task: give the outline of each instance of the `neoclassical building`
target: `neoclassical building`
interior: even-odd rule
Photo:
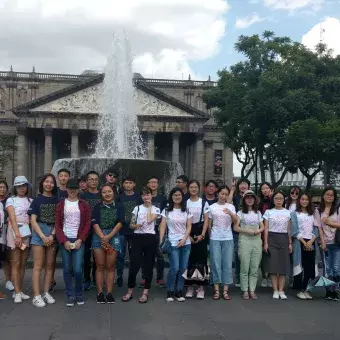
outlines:
[[[97,130],[97,118],[100,113],[98,99],[104,75],[88,71],[81,75],[51,74],[33,72],[15,72],[11,67],[11,71],[0,71],[0,134],[14,136],[14,147],[9,146],[8,152],[14,153],[12,159],[2,171],[2,175],[10,184],[14,176],[25,174],[35,187],[43,174],[50,171],[55,160],[61,158],[89,156],[94,153]],[[206,109],[202,99],[203,92],[217,84],[210,80],[204,81],[182,80],[154,79],[147,79],[137,74],[134,80],[136,88],[136,99],[139,105],[138,124],[147,148],[147,158],[180,162],[186,174],[191,178],[195,178],[201,182],[211,178],[221,183],[230,183],[233,176],[233,156],[231,151],[223,145],[221,133],[211,117],[211,113]]]

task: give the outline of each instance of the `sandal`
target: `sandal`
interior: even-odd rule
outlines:
[[[122,301],[124,302],[128,302],[133,299],[133,297],[131,293],[128,293],[122,297]]]
[[[142,303],[143,304],[148,302],[148,295],[149,294],[143,293],[139,299],[139,303]]]
[[[223,293],[223,299],[227,301],[232,299],[230,297],[228,294],[228,291],[224,290]]]
[[[245,300],[249,300],[249,293],[248,292],[244,292],[243,295],[243,299]]]
[[[220,298],[220,294],[219,290],[215,290],[214,294],[212,298],[214,299],[212,300],[219,300]]]
[[[250,292],[250,296],[253,300],[257,300],[258,298],[258,297],[254,292]]]

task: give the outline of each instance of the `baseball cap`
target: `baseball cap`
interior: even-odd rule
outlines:
[[[79,189],[79,186],[78,179],[72,178],[73,179],[69,179],[66,185],[66,188],[69,189]]]
[[[252,190],[248,190],[244,192],[243,197],[250,196],[254,196],[256,199],[256,195],[255,194]]]
[[[31,189],[32,185],[27,179],[25,176],[18,176],[16,177],[15,177],[13,186],[19,186],[27,184]]]

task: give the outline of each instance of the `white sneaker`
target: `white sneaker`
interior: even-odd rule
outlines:
[[[5,288],[10,291],[14,291],[14,286],[12,282],[13,281],[7,281],[5,285]]]
[[[204,299],[205,291],[204,293],[204,288],[200,287],[199,289],[198,287],[197,294],[197,299],[203,300]]]
[[[268,283],[267,279],[262,279],[261,286],[261,287],[266,288],[268,287]]]
[[[42,295],[37,295],[39,296],[35,296],[32,301],[32,302],[35,307],[45,307],[46,305],[46,304],[41,296]]]
[[[22,303],[22,298],[20,293],[16,294],[14,293],[13,299],[14,297],[14,303]]]
[[[21,293],[17,293],[20,294],[22,300],[29,300],[30,298],[31,297],[27,295],[22,292],[19,292]],[[17,294],[16,294],[14,291],[12,296],[13,300]]]
[[[54,304],[56,302],[54,298],[53,298],[48,292],[44,294],[43,299],[47,304]]]
[[[284,292],[280,292],[278,293],[281,300],[286,300],[287,298],[287,297]]]
[[[271,278],[268,278],[267,283],[268,281],[268,288],[272,288],[272,282]]]
[[[299,299],[306,300],[307,298],[304,292],[300,292],[296,294],[298,295],[297,296]]]
[[[280,299],[280,296],[278,291],[274,291],[273,294],[273,299],[277,300]]]
[[[309,300],[312,300],[313,298],[309,292],[307,291],[304,292],[305,297]]]
[[[187,291],[185,297],[186,298],[193,298],[194,292],[192,285],[191,287],[190,285],[187,289]]]

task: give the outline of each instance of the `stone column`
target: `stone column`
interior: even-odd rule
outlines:
[[[225,147],[224,148],[224,162],[223,160],[224,166],[224,180],[226,184],[230,186],[232,182],[233,176],[233,153],[229,148]]]
[[[172,133],[172,162],[179,162],[179,143],[180,133]]]
[[[16,176],[21,175],[28,176],[26,172],[27,170],[27,146],[28,148],[27,141],[27,131],[26,127],[20,126],[17,130],[18,133],[17,138],[17,159]]]
[[[205,181],[210,179],[213,177],[214,171],[214,158],[213,145],[213,141],[210,140],[209,142],[208,140],[204,142],[205,146]]]
[[[44,173],[47,173],[51,171],[52,167],[52,147],[53,143],[52,139],[53,129],[49,127],[44,129],[45,139],[44,158]]]
[[[79,156],[79,130],[77,129],[72,129],[71,132],[71,158],[78,158]]]
[[[149,160],[154,160],[155,158],[155,137],[156,133],[154,132],[148,132],[147,143],[147,156]]]
[[[196,151],[195,158],[196,177],[195,179],[200,182],[202,188],[203,184],[205,177],[204,179],[205,161],[205,152],[203,139],[204,135],[202,133],[198,133],[196,136]]]

